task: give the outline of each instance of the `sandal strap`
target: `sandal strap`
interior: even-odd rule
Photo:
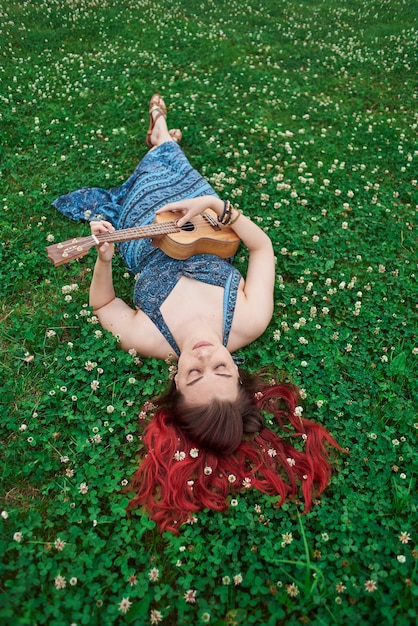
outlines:
[[[167,111],[163,108],[162,107],[157,105],[158,104],[152,104],[149,109],[149,114],[151,114],[155,111],[159,111],[165,118],[166,116]]]

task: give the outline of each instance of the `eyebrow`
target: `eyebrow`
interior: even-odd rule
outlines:
[[[191,386],[195,384],[203,378],[203,376],[201,376],[188,383],[186,383],[186,386]],[[219,373],[215,373],[215,375],[226,378],[232,378],[232,375]]]

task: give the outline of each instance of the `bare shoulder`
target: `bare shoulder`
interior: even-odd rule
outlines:
[[[142,356],[147,356],[159,358],[166,358],[169,351],[169,347],[167,342],[153,323],[143,311],[132,308],[119,298],[115,298],[112,302],[94,312],[95,313],[102,327],[109,331],[119,339],[121,348],[127,351],[134,350]]]
[[[271,321],[273,309],[273,299],[271,293],[259,293],[257,298],[249,297],[245,292],[245,285],[243,289],[239,288],[228,345],[228,349],[232,351],[236,350],[247,345],[262,335]]]

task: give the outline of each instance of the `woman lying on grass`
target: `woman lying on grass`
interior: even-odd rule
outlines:
[[[156,214],[171,212],[180,227],[210,208],[217,215],[217,228],[230,228],[250,252],[245,280],[231,263],[213,254],[196,254],[185,260],[172,259],[148,239],[119,244],[119,251],[129,270],[138,277],[134,289],[134,309],[116,296],[112,279],[113,244],[105,243],[98,246],[98,254],[90,289],[90,303],[102,326],[118,337],[123,349],[135,351],[142,356],[177,360],[177,371],[165,394],[153,401],[152,419],[146,426],[143,439],[147,452],[133,480],[132,487],[137,493],[128,507],[144,506],[162,529],[176,530],[195,512],[205,507],[220,510],[227,509],[229,494],[251,487],[266,493],[280,496],[279,503],[296,494],[301,483],[307,511],[311,506],[313,493],[320,494],[327,485],[331,470],[325,442],[339,448],[329,433],[321,426],[300,416],[298,389],[290,384],[279,384],[269,377],[252,375],[238,367],[231,353],[255,340],[264,332],[272,317],[275,262],[271,240],[256,224],[221,199],[203,177],[192,168],[177,142],[181,131],[167,131],[165,101],[157,94],[151,98],[149,111],[150,121],[146,142],[150,149],[131,176],[120,188],[112,189],[84,188],[56,199],[54,206],[71,219],[89,219],[93,235],[153,223]],[[268,413],[294,442],[294,446],[265,426],[263,413]]]

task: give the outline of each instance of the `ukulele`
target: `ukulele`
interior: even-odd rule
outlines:
[[[146,238],[151,238],[154,244],[169,256],[175,259],[183,260],[197,254],[213,254],[223,258],[228,258],[234,255],[239,245],[240,240],[232,229],[227,227],[221,228],[217,220],[216,213],[208,208],[204,213],[196,216],[179,228],[170,213],[157,214],[154,223],[148,225],[119,230],[109,233],[103,233],[79,238],[75,238],[46,247],[47,255],[56,267],[81,257],[88,253],[91,248],[105,242],[115,243]]]

